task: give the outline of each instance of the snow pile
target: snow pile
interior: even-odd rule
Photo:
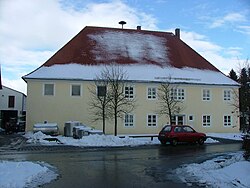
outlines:
[[[24,136],[28,139],[27,142],[28,143],[36,143],[48,145],[54,145],[54,143],[50,141],[46,140],[47,139],[54,139],[54,137],[45,134],[40,131],[33,134],[32,132],[27,132]]]
[[[31,132],[27,132],[24,136],[28,139],[26,143],[32,143],[46,145],[56,145],[60,144],[76,146],[89,147],[107,147],[134,146],[147,145],[151,145],[160,144],[160,143],[157,137],[154,137],[151,141],[151,137],[147,137],[133,138],[127,136],[123,136],[121,139],[119,136],[107,135],[101,135],[95,134],[87,136],[83,136],[83,138],[79,139],[75,139],[71,137],[59,136],[53,136],[46,135],[41,132],[34,133],[34,134]],[[219,141],[209,138],[204,142],[207,143],[216,143]]]
[[[206,133],[207,136],[216,137],[214,138],[218,137],[216,138],[221,138],[235,140],[242,140],[242,135],[243,137],[242,133]]]
[[[216,143],[220,142],[216,140],[211,138],[207,138],[205,142],[205,143],[209,144],[210,143]]]
[[[233,153],[227,155],[210,160],[204,162],[200,164],[195,163],[182,166],[181,168],[176,169],[176,173],[183,182],[187,183],[187,185],[192,186],[192,184],[198,184],[200,187],[205,185],[211,187],[250,187],[250,178],[249,174],[250,170],[250,162],[244,160],[242,153]]]
[[[58,175],[55,172],[55,171],[54,167],[53,167],[48,164],[44,163],[39,163],[41,164],[26,161],[24,162],[2,161],[0,161],[0,187],[3,188],[11,188],[32,187],[37,187],[44,184],[51,182],[51,181],[56,179]]]
[[[108,147],[127,146],[134,146],[145,145],[160,144],[157,137],[155,137],[152,142],[150,137],[146,137],[148,138],[130,138],[126,135],[123,139],[117,136],[109,135],[101,135],[95,134],[87,136],[83,136],[83,138],[81,139],[75,139],[71,137],[57,136],[53,137],[48,135],[43,134],[42,132],[38,132],[33,134],[32,132],[29,132],[24,135],[27,139],[27,143],[38,143],[44,145],[55,145],[60,144],[76,146],[95,147],[105,147],[110,146]]]

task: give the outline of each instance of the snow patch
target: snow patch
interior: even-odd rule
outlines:
[[[35,163],[26,161],[24,162],[4,161],[0,161],[0,187],[3,188],[9,188],[36,187],[51,182],[51,181],[56,179],[58,175],[54,172],[56,171],[54,167],[46,163]]]
[[[205,185],[211,187],[241,187],[243,188],[250,187],[250,178],[249,174],[250,168],[250,162],[244,160],[242,153],[234,153],[215,158],[211,160],[206,161],[200,164],[196,163],[184,165],[180,168],[176,169],[175,172],[183,182],[184,182],[188,185],[197,184],[201,186]]]
[[[116,31],[118,32],[111,31],[107,31],[102,33],[89,35],[87,36],[96,42],[96,44],[92,52],[96,58],[97,61],[108,60],[112,62],[117,60],[121,58],[121,57],[130,58],[135,61],[140,63],[144,63],[146,61],[151,61],[159,63],[163,66],[169,66],[169,61],[167,53],[168,50],[166,46],[167,41],[166,38],[154,36],[149,34],[131,33],[127,33]]]

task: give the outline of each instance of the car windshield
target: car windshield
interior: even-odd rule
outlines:
[[[165,126],[162,131],[166,132],[170,132],[171,130],[171,126]]]

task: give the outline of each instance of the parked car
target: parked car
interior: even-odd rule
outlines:
[[[175,146],[180,142],[197,143],[200,145],[203,145],[206,139],[206,134],[197,132],[191,127],[187,125],[167,125],[163,127],[158,136],[158,138],[161,143],[161,144],[165,144],[168,142]]]

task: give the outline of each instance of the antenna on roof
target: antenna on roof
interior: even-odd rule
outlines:
[[[119,24],[122,25],[122,29],[123,29],[123,25],[127,24],[126,23],[125,21],[120,21]]]

